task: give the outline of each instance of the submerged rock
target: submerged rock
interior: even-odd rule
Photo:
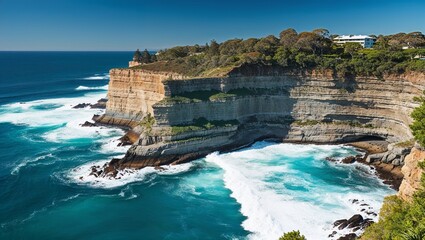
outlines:
[[[82,127],[93,127],[98,126],[94,123],[92,123],[88,121],[84,122],[86,123],[81,124]]]
[[[79,104],[78,104],[73,107],[74,109],[78,109],[85,108],[91,106],[91,104],[89,103],[81,103]]]

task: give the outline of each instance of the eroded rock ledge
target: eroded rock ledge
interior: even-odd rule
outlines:
[[[123,159],[115,159],[109,164],[108,169],[137,168],[167,164],[174,164],[193,160],[215,151],[225,151],[248,145],[258,140],[268,138],[291,142],[344,143],[368,138],[383,139],[395,144],[411,140],[412,136],[408,127],[411,122],[410,113],[417,106],[412,97],[420,95],[425,88],[425,75],[421,73],[408,73],[400,75],[388,75],[380,79],[372,77],[361,77],[349,79],[337,79],[329,72],[286,73],[280,69],[267,66],[255,65],[232,70],[227,77],[194,79],[171,73],[152,72],[141,69],[112,69],[105,114],[95,119],[100,123],[127,126],[133,129],[133,144]],[[391,163],[402,165],[408,150],[395,157],[386,155]],[[134,137],[134,132],[140,138]]]

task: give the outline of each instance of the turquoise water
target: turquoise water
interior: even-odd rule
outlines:
[[[354,149],[344,146],[277,144],[266,142],[260,142],[249,148],[226,154],[212,154],[203,159],[158,171],[148,168],[124,174],[120,180],[96,179],[86,174],[91,166],[102,164],[113,157],[122,156],[127,148],[117,147],[117,139],[123,134],[122,130],[109,128],[83,128],[78,125],[103,111],[88,109],[71,109],[78,103],[95,102],[106,95],[108,70],[113,67],[124,67],[133,54],[128,52],[0,52],[0,172],[0,239],[246,239],[275,239],[285,231],[298,229],[310,239],[325,239],[331,231],[332,222],[359,212],[361,207],[351,203],[351,199],[358,199],[370,205],[374,211],[378,211],[384,196],[394,192],[372,175],[369,168],[359,165],[343,165],[323,160],[328,156],[339,158],[357,153]]]

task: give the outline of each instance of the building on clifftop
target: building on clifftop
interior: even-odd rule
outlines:
[[[361,44],[363,48],[372,48],[376,40],[376,39],[367,35],[343,35],[333,38],[333,42],[339,45],[342,45],[346,43],[352,42]]]

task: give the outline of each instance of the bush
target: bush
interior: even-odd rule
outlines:
[[[390,196],[385,198],[384,203],[381,209],[379,222],[373,224],[366,229],[361,239],[366,240],[408,240],[425,239],[425,174],[422,174],[421,179],[421,186],[415,193],[411,202],[403,201],[396,196]],[[411,126],[412,131],[415,138],[422,146],[425,146],[425,98],[422,97],[414,99],[422,103],[419,107],[415,108],[412,114],[414,122]],[[424,161],[418,163],[418,167],[424,170],[425,166]]]
[[[425,98],[423,97],[414,98],[416,102],[417,101],[421,103],[421,105],[415,108],[412,113],[411,116],[414,120],[410,127],[415,138],[421,146],[425,146]],[[425,95],[425,90],[424,93]]]
[[[279,240],[306,240],[305,236],[300,234],[300,232],[295,230],[290,232],[285,233],[282,237],[279,238]]]

